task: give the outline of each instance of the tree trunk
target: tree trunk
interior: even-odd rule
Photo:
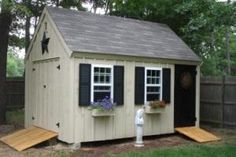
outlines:
[[[59,1],[60,0],[56,0],[56,7],[59,7],[59,3],[60,5]]]
[[[105,15],[107,15],[110,8],[110,2],[111,4],[110,0],[106,0],[105,11]]]
[[[226,28],[227,26],[226,31],[226,35],[225,33],[226,37],[225,35],[226,41],[226,49],[227,63],[227,75],[231,75],[231,64],[230,49],[230,45],[229,44],[230,40],[229,37],[230,39],[229,33],[229,29],[227,25]]]
[[[26,17],[25,30],[25,55],[26,55],[30,42],[30,30],[31,22],[30,24],[31,17]]]
[[[7,12],[2,12],[4,13],[0,13],[0,51],[0,124],[2,124],[5,122],[6,104],[6,92],[5,88],[6,80],[6,62],[7,58],[8,42],[9,33],[10,27],[12,20],[11,14]]]
[[[226,49],[227,63],[227,75],[231,75],[231,64],[230,49],[230,26],[226,26],[226,32],[225,36],[226,40]],[[230,4],[231,2],[231,0],[227,0],[227,3]]]
[[[34,32],[36,32],[37,22],[38,24],[38,19],[39,5],[39,0],[36,1],[36,6],[37,10],[36,8],[37,12],[34,16]]]

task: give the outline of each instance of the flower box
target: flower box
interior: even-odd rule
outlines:
[[[114,113],[114,109],[116,105],[116,103],[113,103],[111,99],[107,96],[106,97],[102,99],[91,103],[89,107],[90,110],[92,110],[92,116],[95,117],[101,117],[112,116],[116,115]]]
[[[148,105],[146,105],[145,108],[145,113],[148,114],[159,114],[165,112],[165,107],[160,107],[154,108]]]
[[[108,111],[97,109],[92,109],[92,116],[95,117],[102,117],[111,116],[115,116],[115,114],[113,110],[106,110]]]

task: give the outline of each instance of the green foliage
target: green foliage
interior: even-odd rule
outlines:
[[[87,10],[82,7],[82,2],[89,2],[93,4],[93,9],[95,10],[100,7],[105,9],[105,13],[113,15],[157,22],[164,23],[170,26],[189,46],[196,53],[201,57],[203,62],[201,69],[203,75],[225,75],[226,68],[229,61],[227,59],[227,51],[231,52],[231,59],[230,63],[232,68],[232,75],[236,75],[236,37],[232,34],[236,32],[236,3],[229,3],[218,2],[215,0],[24,0],[20,1],[16,0],[2,0],[1,4],[3,9],[11,12],[14,17],[10,36],[9,45],[22,48],[26,46],[29,41],[19,37],[20,32],[25,29],[24,22],[27,17],[33,18],[37,21],[45,5],[46,6],[60,6],[64,8],[75,8],[78,10]],[[226,39],[226,32],[229,32],[229,43]]]
[[[231,66],[234,67],[236,60],[235,55],[236,57],[235,40],[233,34],[236,30],[232,28],[236,25],[236,3],[230,3],[230,4],[214,1],[216,0],[163,0],[144,0],[140,1],[134,0],[113,0],[113,7],[114,8],[110,9],[110,14],[124,17],[128,17],[145,20],[157,22],[164,23],[170,26],[189,46],[196,53],[202,58],[203,63],[201,68],[203,75],[225,75],[226,67],[228,62],[229,62],[226,58],[227,50],[228,50],[226,38],[226,30],[229,30],[230,42]],[[233,71],[232,75],[236,75],[236,70]]]
[[[15,34],[11,34],[13,35],[9,36],[9,46],[13,46],[14,48],[16,46],[20,48],[21,49],[23,49],[25,45],[24,46],[25,40],[24,38],[21,38]]]
[[[85,10],[85,8],[83,8],[81,4],[81,0],[20,0],[22,1],[16,0],[1,0],[0,2],[1,8],[1,12],[6,12],[10,13],[13,19],[12,22],[10,29],[9,38],[9,46],[13,47],[17,47],[20,49],[24,49],[28,44],[30,39],[30,35],[26,37],[22,37],[22,32],[26,31],[27,29],[28,33],[32,27],[32,26],[36,27],[36,24],[40,15],[41,14],[44,7],[45,6],[55,6],[55,5],[64,7],[65,8],[75,7],[79,10]],[[18,57],[17,54],[10,50],[8,54],[7,65],[7,75],[8,77],[17,76],[23,76],[24,70],[24,65],[23,60]],[[35,25],[31,23],[29,23],[29,26],[25,26],[26,19],[28,18],[30,22],[32,16],[33,17],[35,21]]]
[[[129,0],[124,1],[118,0],[113,0],[113,7],[114,8],[110,9],[110,14],[118,16],[134,18],[148,21],[164,23],[168,25],[179,35],[181,35],[180,27],[186,24],[188,19],[186,19],[186,16],[182,14],[178,14],[175,10],[178,6],[182,4],[182,0],[141,0],[143,1]]]
[[[60,0],[59,6],[63,6],[61,7],[65,8],[75,7],[79,10],[84,10],[85,12],[85,8],[82,7],[82,5],[81,0],[62,0],[61,2]]]
[[[182,31],[184,35],[182,37],[191,48],[200,55],[203,61],[202,70],[203,75],[225,75],[225,67],[227,66],[226,53],[226,43],[225,39],[226,29],[231,27],[231,26],[235,25],[236,9],[233,4],[220,3],[213,0],[195,0],[184,3],[175,10],[181,14],[185,14],[189,16],[189,20],[188,24],[182,27]],[[230,36],[234,35],[231,29]],[[236,52],[231,51],[232,54]]]
[[[82,7],[82,0],[20,0],[22,1],[16,0],[12,0],[10,4],[7,7],[12,13],[14,19],[11,28],[10,38],[9,42],[9,46],[12,46],[22,48],[27,48],[30,41],[30,37],[32,37],[32,34],[29,35],[22,38],[22,32],[26,32],[26,29],[29,33],[31,28],[36,28],[37,23],[42,12],[45,6],[54,6],[66,8],[70,8],[72,7],[77,9],[78,10],[83,10],[85,11],[86,9]],[[28,18],[29,22],[30,20],[29,25],[26,25],[26,21]],[[7,1],[9,0],[5,0],[3,1]]]
[[[12,51],[14,50],[10,50],[8,53],[7,60],[7,77],[16,77],[23,76],[24,72],[24,60],[20,58],[19,57],[15,52]]]

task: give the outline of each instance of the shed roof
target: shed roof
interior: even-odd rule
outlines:
[[[185,60],[190,61],[200,61],[200,58],[177,36],[167,25],[156,23],[112,16],[102,15],[98,15],[86,12],[78,11],[74,11],[66,9],[58,8],[47,7],[48,12],[71,51],[76,53],[83,52],[102,54],[124,55],[129,56],[147,57],[163,59]]]

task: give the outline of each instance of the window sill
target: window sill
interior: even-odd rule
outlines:
[[[158,114],[166,112],[165,111],[165,107],[159,108],[161,107],[155,108],[153,108],[148,105],[146,106],[145,107],[145,113],[148,114]]]
[[[115,116],[115,114],[113,110],[109,111],[104,111],[96,109],[93,109],[92,112],[92,116],[95,117],[104,117]]]

